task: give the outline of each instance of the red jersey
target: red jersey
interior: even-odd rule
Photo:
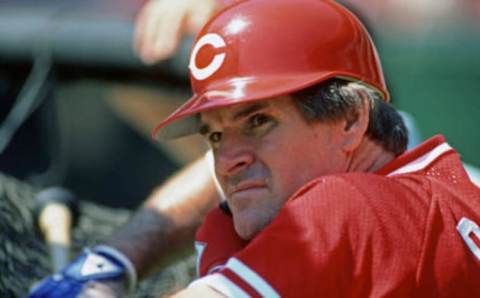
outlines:
[[[224,266],[194,282],[206,284],[230,297],[457,297],[480,297],[480,189],[471,183],[456,152],[447,144],[441,136],[437,136],[399,157],[375,173],[349,173],[319,177],[303,187],[292,196],[269,225],[248,243],[230,244],[226,250],[231,257],[223,255],[216,260],[215,267],[223,257]],[[206,250],[210,244],[208,238],[223,234],[215,231],[217,226],[230,227],[229,237],[234,234],[231,216],[218,216],[218,211],[199,231],[198,235],[206,244]],[[213,241],[217,251],[225,244],[219,241]],[[208,259],[200,256],[200,266]],[[209,269],[204,267],[203,274],[208,273]]]

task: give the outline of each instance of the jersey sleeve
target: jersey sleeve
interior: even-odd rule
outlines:
[[[358,194],[349,187],[340,181],[325,183],[321,180],[305,187],[298,193],[285,205],[272,223],[259,234],[243,249],[230,258],[224,267],[216,273],[196,282],[203,282],[230,297],[315,297],[322,293],[335,292],[336,296],[342,296],[342,289],[348,287],[353,273],[343,271],[353,266],[350,249],[348,227],[345,218],[351,215],[349,206],[343,206],[349,197]]]
[[[212,210],[205,218],[203,223],[197,231],[196,236],[195,246],[197,253],[197,275],[201,277],[218,270],[221,266],[225,264],[227,260],[237,252],[244,248],[247,242],[240,238],[235,231],[232,217],[227,209],[220,206]]]
[[[399,259],[398,251],[402,251],[402,255],[418,256],[418,251],[405,240],[404,219],[382,210],[391,210],[382,206],[382,200],[390,201],[390,198],[384,198],[381,193],[375,192],[380,188],[371,188],[371,194],[367,194],[342,176],[332,176],[319,178],[303,188],[288,201],[274,220],[243,249],[230,258],[221,270],[196,282],[204,283],[229,297],[360,297],[369,296],[373,281],[381,284],[385,281],[385,287],[377,287],[379,296],[388,295],[391,286],[396,286],[393,280],[402,282],[409,273],[410,268],[415,268],[415,258]],[[399,297],[408,296],[409,286],[399,287],[407,292],[398,293]],[[385,274],[384,266],[392,269],[389,274]],[[399,247],[393,247],[392,243],[401,243]]]

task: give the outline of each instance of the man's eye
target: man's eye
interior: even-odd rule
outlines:
[[[222,133],[220,132],[213,132],[215,133],[211,133],[208,138],[210,143],[216,143],[220,142],[222,135]]]
[[[262,114],[256,114],[250,118],[250,127],[253,128],[259,127],[271,121],[271,119],[269,116]]]

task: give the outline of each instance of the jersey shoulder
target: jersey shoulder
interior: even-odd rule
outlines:
[[[422,186],[422,181],[416,182],[409,186],[394,179],[374,174],[362,173],[351,173],[321,177],[312,181],[297,192],[286,205],[276,220],[285,221],[284,227],[289,225],[288,221],[305,221],[303,226],[307,227],[312,226],[325,228],[333,233],[325,232],[325,237],[336,237],[336,235],[355,235],[350,239],[353,244],[367,241],[373,237],[377,237],[387,241],[400,241],[404,234],[416,239],[422,239],[427,216],[429,212],[430,200],[428,189]],[[323,216],[315,216],[312,212]]]
[[[298,190],[291,198],[288,202],[286,206],[295,205],[331,205],[338,209],[346,210],[350,209],[357,210],[358,207],[367,208],[377,208],[381,206],[384,208],[393,203],[397,209],[410,202],[415,205],[423,201],[428,200],[428,182],[421,178],[403,179],[408,181],[401,181],[392,177],[387,177],[370,173],[347,173],[320,177],[311,181]]]

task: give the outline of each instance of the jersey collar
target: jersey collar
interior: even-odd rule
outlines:
[[[407,173],[415,172],[424,169],[434,161],[444,154],[454,149],[446,143],[444,136],[440,135],[436,135],[413,149],[401,155],[391,162],[387,164],[376,172],[378,175],[390,176]]]

